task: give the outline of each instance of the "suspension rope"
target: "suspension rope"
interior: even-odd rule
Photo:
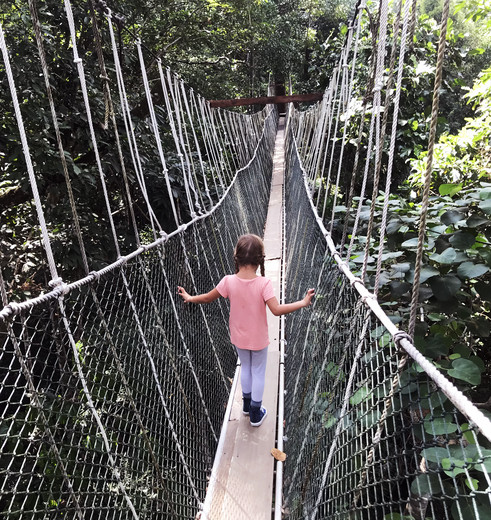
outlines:
[[[414,335],[418,305],[421,269],[424,250],[424,245],[426,230],[427,211],[429,204],[429,195],[431,186],[432,174],[432,168],[438,118],[439,96],[442,79],[444,55],[446,43],[446,38],[450,4],[449,0],[444,0],[440,30],[440,34],[437,57],[437,62],[435,75],[429,136],[427,161],[419,224],[418,239],[418,244],[416,253],[414,277],[411,301],[410,315],[408,331],[411,337]]]

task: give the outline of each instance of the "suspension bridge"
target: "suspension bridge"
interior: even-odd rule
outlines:
[[[378,257],[382,258],[397,128],[402,68],[413,28],[416,2],[398,2],[392,42],[388,42],[388,2],[380,0],[378,30],[368,82],[372,93],[359,108],[351,98],[360,61],[359,40],[368,13],[365,1],[359,1],[350,20],[345,46],[322,99],[303,112],[290,107],[281,119],[271,104],[251,116],[212,107],[157,59],[152,59],[151,81],[143,43],[135,40],[133,51],[141,71],[138,91],[146,97],[147,124],[137,126],[114,30],[113,14],[104,6],[101,20],[78,21],[68,0],[63,1],[75,83],[85,108],[84,118],[98,181],[93,195],[103,199],[104,236],[90,236],[86,223],[95,217],[88,201],[81,201],[72,185],[76,171],[66,150],[57,102],[36,1],[29,0],[32,31],[44,84],[42,114],[65,181],[66,202],[70,209],[70,238],[79,250],[81,276],[62,268],[53,218],[46,218],[47,204],[40,186],[43,162],[31,156],[32,133],[23,112],[36,99],[25,99],[20,82],[30,80],[13,74],[10,36],[0,24],[1,78],[8,86],[11,117],[16,123],[50,282],[29,299],[18,288],[27,281],[0,278],[3,307],[0,311],[0,513],[5,520],[46,518],[107,519],[248,519],[273,518],[416,520],[489,520],[491,508],[491,421],[413,345],[412,337],[418,312],[418,271],[414,276],[414,289],[408,333],[398,330],[377,301],[381,263],[377,267],[373,289],[367,289],[367,253],[357,250],[356,244],[369,177],[377,194],[382,170],[386,181]],[[233,248],[238,236],[250,232],[265,236],[267,272],[281,301],[298,300],[310,286],[317,290],[314,307],[269,322],[271,343],[265,397],[269,413],[261,428],[251,428],[240,412],[239,366],[228,333],[228,309],[224,299],[205,306],[184,306],[175,291],[178,284],[196,293],[207,292],[233,270]],[[97,106],[87,81],[86,64],[90,57],[79,54],[79,23],[91,24],[104,101]],[[164,229],[149,186],[149,168],[158,170],[172,225]],[[118,162],[118,183],[109,190],[108,168],[101,142],[111,132]],[[436,121],[448,3],[443,16],[432,116]],[[349,159],[353,177],[344,208],[337,207],[341,172]],[[355,156],[346,158],[347,127],[357,117],[360,129]],[[98,240],[115,258],[101,267],[90,252]],[[182,193],[177,197],[171,181],[176,169],[182,177]],[[340,220],[346,223],[335,244],[333,226]],[[356,272],[350,259],[358,254],[365,262]],[[374,225],[372,211],[365,236],[368,245]],[[154,84],[162,91],[162,106],[155,104]],[[121,229],[132,231],[132,240],[121,240]],[[424,244],[424,229],[417,245],[421,256]],[[135,197],[140,201],[139,214],[134,213]],[[382,166],[382,150],[389,154]]]

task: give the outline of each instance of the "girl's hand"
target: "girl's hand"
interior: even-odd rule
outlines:
[[[306,294],[303,300],[305,307],[309,306],[312,302],[312,298],[314,297],[315,293],[314,289],[309,289]]]
[[[189,303],[191,299],[191,297],[186,291],[183,287],[179,286],[176,288],[178,289],[178,293],[183,299],[185,303]]]

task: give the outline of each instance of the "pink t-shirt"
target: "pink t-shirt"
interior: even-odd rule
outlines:
[[[275,297],[271,282],[268,278],[259,276],[253,279],[242,279],[235,275],[226,275],[219,283],[216,288],[221,295],[230,300],[230,311],[229,324],[231,341],[236,347],[251,350],[260,350],[268,346],[269,342],[266,311],[266,301]]]

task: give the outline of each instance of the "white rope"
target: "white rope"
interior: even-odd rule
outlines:
[[[401,35],[401,46],[399,54],[399,62],[393,110],[392,127],[387,168],[384,201],[379,237],[379,244],[376,273],[374,288],[374,293],[377,294],[379,286],[382,263],[382,258],[384,247],[384,241],[389,203],[390,189],[392,177],[392,171],[398,125],[399,104],[402,87],[402,80],[407,38],[410,10],[410,1],[406,0],[404,10],[403,25]]]
[[[190,103],[185,93],[184,82],[181,82],[182,96],[183,97],[186,111],[190,124],[195,145],[195,149],[198,156],[202,177],[204,188],[205,193],[208,199],[210,206],[214,203],[213,202],[210,196],[210,192],[207,179],[206,171],[201,152],[198,140],[196,133],[194,122],[193,115],[190,108]]]
[[[150,116],[155,139],[164,176],[166,184],[168,196],[170,201],[175,223],[178,228],[180,224],[169,178],[168,171],[164,154],[157,121],[147,74],[141,47],[141,43],[138,39],[136,43],[142,76]]]
[[[103,192],[107,212],[113,239],[117,256],[120,257],[120,252],[118,240],[113,218],[103,170],[101,162],[93,123],[85,77],[83,62],[78,53],[77,41],[77,37],[73,15],[70,0],[65,0],[64,5],[70,31],[74,62],[76,64],[80,82],[89,129],[94,153]]]
[[[413,344],[405,338],[398,343],[438,386],[444,392],[447,397],[465,417],[480,430],[483,435],[491,442],[491,421],[459,390],[429,361],[419,352]],[[361,298],[391,335],[394,342],[397,334],[401,332],[392,322],[376,300],[373,294],[369,292],[363,284],[350,270],[337,251],[330,234],[324,226],[321,220],[317,218],[318,225],[325,238],[328,247],[339,268],[358,292]],[[317,217],[317,212],[309,193],[307,175],[301,164],[300,165],[304,179],[305,187],[313,213]],[[293,137],[294,153],[298,153],[295,137]]]
[[[384,69],[384,65],[386,50],[387,28],[388,6],[388,0],[380,0],[380,7],[379,34],[377,54],[377,63],[375,73],[373,111],[375,118],[375,153],[374,164],[377,165],[379,161],[379,157],[382,152],[383,138],[380,133],[381,113],[381,92],[384,83],[383,79]],[[371,242],[371,228],[369,222],[369,228],[367,233],[364,258],[361,277],[364,281],[366,274]],[[375,202],[378,195],[374,190],[372,197],[372,212],[375,207]],[[366,154],[369,155],[370,151],[369,149]]]
[[[57,269],[55,263],[47,228],[42,205],[40,198],[33,166],[22,116],[18,100],[16,88],[12,72],[9,55],[4,36],[2,24],[0,22],[0,46],[3,58],[9,86],[22,145],[23,152],[33,195],[35,205],[40,226],[44,249],[46,253],[51,276],[52,280],[59,280]]]
[[[114,33],[112,21],[112,13],[109,9],[106,14],[109,30],[116,75],[119,96],[122,109],[123,118],[130,154],[137,180],[146,204],[154,239],[157,237],[155,227],[162,231],[162,229],[158,220],[150,203],[147,190],[134,127],[131,116],[131,111],[126,90],[125,84]]]

